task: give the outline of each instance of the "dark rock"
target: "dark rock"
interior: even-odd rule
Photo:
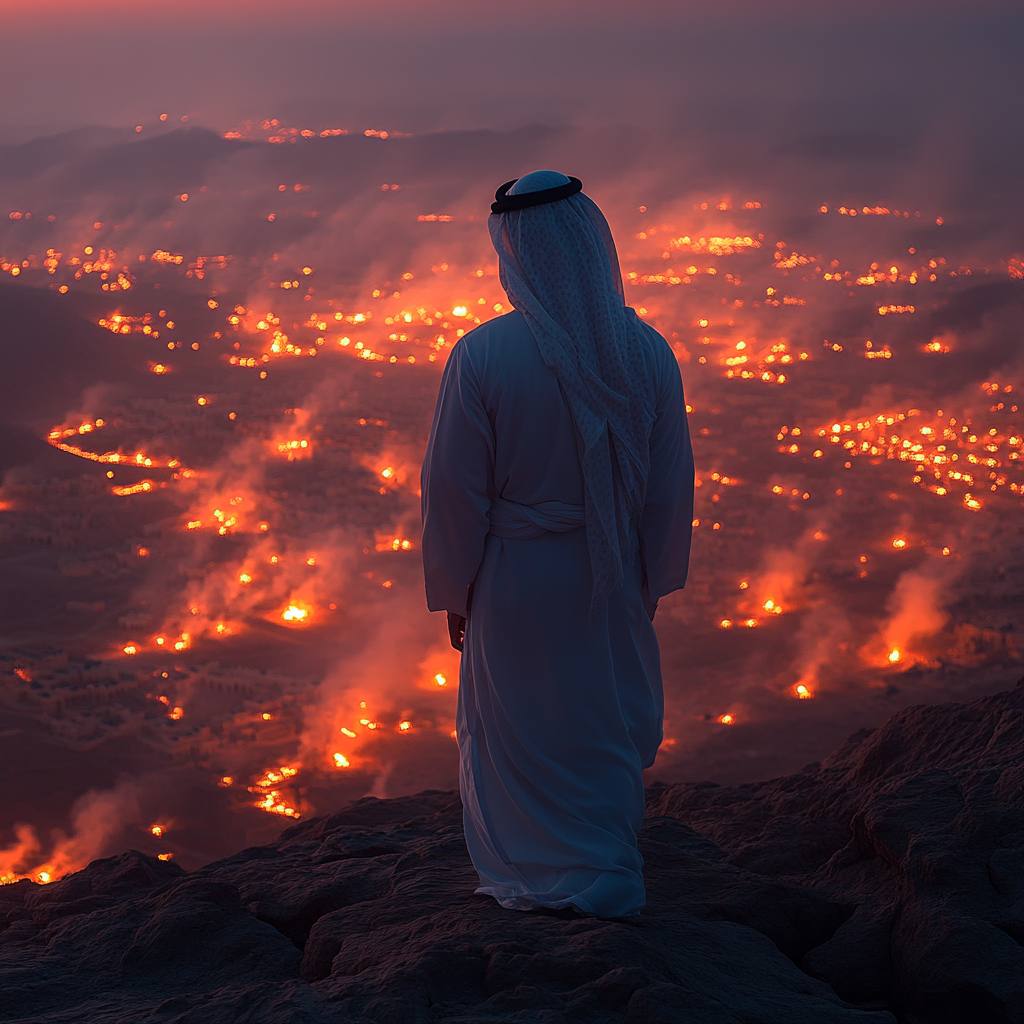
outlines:
[[[328,817],[297,824],[267,847],[252,848],[192,873],[134,852],[103,860],[48,887],[23,882],[0,889],[0,1021],[169,1024],[426,1024],[516,1021],[594,1024],[894,1024],[891,1009],[915,1024],[1024,1024],[1024,694],[1020,689],[965,704],[908,709],[879,730],[857,734],[829,758],[787,778],[734,788],[703,784],[652,787],[642,842],[650,905],[635,923],[506,910],[473,892],[477,878],[465,850],[457,794],[430,792],[395,800],[365,799]]]
[[[859,1005],[883,1000],[917,1020],[945,1024],[1024,1023],[1024,687],[967,703],[905,709],[877,731],[858,733],[828,759],[793,776],[749,786],[713,789],[697,786],[663,787],[649,800],[649,811],[677,817],[724,851],[726,863],[757,871],[762,886],[771,878],[799,886],[853,912],[827,939],[798,959],[806,971],[829,982],[840,996]],[[785,945],[761,920],[747,922]]]

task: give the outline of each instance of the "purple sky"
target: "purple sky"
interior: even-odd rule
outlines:
[[[549,123],[729,124],[740,129],[776,116],[820,129],[935,128],[938,124],[1009,123],[1020,105],[1013,77],[1024,9],[1011,3],[835,3],[656,0],[479,2],[299,0],[285,4],[220,0],[105,0],[84,6],[62,0],[3,1],[5,83],[0,108],[0,128],[8,141],[89,124],[150,123],[162,112],[225,129],[248,117],[413,130]]]

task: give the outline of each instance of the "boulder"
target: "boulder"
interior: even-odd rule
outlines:
[[[721,849],[726,862],[754,871],[763,882],[772,879],[798,885],[852,912],[825,940],[796,959],[808,973],[829,983],[842,998],[863,1005],[889,1005],[914,1020],[940,1024],[1021,1024],[1024,1020],[1024,679],[1014,689],[964,703],[907,708],[875,731],[858,733],[826,760],[793,776],[742,787],[677,785],[652,792],[647,811],[678,818]]]
[[[473,892],[477,880],[465,850],[458,794],[434,791],[392,800],[363,799],[333,815],[296,824],[267,846],[252,848],[191,873],[135,852],[101,860],[48,887],[25,882],[0,888],[0,1022],[229,1024],[413,1024],[498,1021],[654,1024],[894,1024],[897,1015],[912,1024],[1024,1024],[1024,688],[966,703],[906,709],[876,731],[858,733],[827,760],[786,778],[730,788],[707,784],[652,787],[640,840],[649,892],[649,905],[636,922],[595,920],[563,912],[517,913]]]

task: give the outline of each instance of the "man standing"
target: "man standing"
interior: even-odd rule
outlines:
[[[636,837],[644,812],[643,769],[652,765],[662,737],[663,698],[658,643],[652,623],[658,600],[685,584],[691,535],[693,466],[679,367],[666,341],[625,305],[617,257],[606,219],[575,178],[539,170],[499,188],[488,225],[499,259],[500,279],[515,310],[476,328],[453,347],[443,378],[422,474],[423,552],[428,608],[447,612],[452,644],[463,653],[457,723],[466,839],[484,893],[510,909],[573,908],[582,913],[617,918],[636,915],[646,901]]]

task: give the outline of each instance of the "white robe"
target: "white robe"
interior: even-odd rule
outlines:
[[[428,608],[467,615],[467,593],[473,584],[461,670],[457,727],[466,840],[483,892],[516,909],[571,907],[603,917],[628,917],[645,905],[641,858],[635,840],[645,810],[642,770],[652,764],[662,737],[663,699],[658,643],[648,612],[661,597],[685,585],[689,553],[693,498],[693,467],[680,372],[665,339],[644,325],[657,416],[650,441],[651,463],[646,505],[639,527],[639,557],[624,566],[625,578],[602,611],[591,617],[591,573],[585,527],[514,540],[492,535],[488,512],[495,498],[533,507],[544,501],[583,506],[583,483],[572,416],[523,316],[516,311],[479,326],[454,347],[445,370],[423,469],[423,552]]]

